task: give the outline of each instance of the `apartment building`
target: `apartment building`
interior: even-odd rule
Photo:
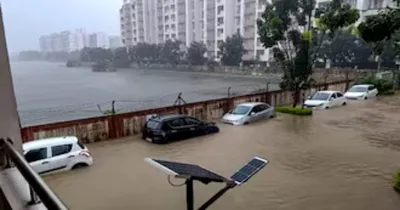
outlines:
[[[117,48],[122,47],[124,46],[122,40],[120,36],[109,36],[109,47],[110,49],[114,49]]]
[[[205,30],[207,19],[207,2],[212,0],[124,0],[120,10],[121,34],[124,43],[129,46],[135,45],[140,42],[155,43],[162,43],[168,40],[180,40],[188,47],[192,41],[201,41],[206,42],[206,30]]]
[[[86,46],[88,42],[87,37],[86,30],[84,29],[78,29],[74,30],[68,30],[57,33],[54,33],[49,35],[45,35],[40,37],[39,40],[40,51],[45,52],[69,52],[73,51],[80,50]]]
[[[88,36],[88,43],[89,41],[88,47],[95,48],[109,48],[109,38],[107,34],[102,32],[96,32],[98,33],[93,33]]]
[[[120,10],[121,30],[121,34],[124,43],[128,46],[132,46],[140,42],[155,43],[162,43],[168,40],[179,40],[188,47],[193,41],[202,42],[207,46],[209,57],[219,57],[219,44],[228,37],[236,33],[240,33],[245,39],[245,47],[247,52],[243,59],[253,60],[256,59],[267,60],[270,58],[269,51],[264,49],[259,41],[257,33],[256,21],[263,9],[263,5],[267,0],[124,0]]]

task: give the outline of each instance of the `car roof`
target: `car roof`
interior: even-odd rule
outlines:
[[[249,102],[247,103],[243,103],[236,105],[239,106],[245,106],[252,107],[263,104],[267,104],[263,102]]]
[[[371,84],[359,84],[357,85],[353,85],[353,87],[365,87],[374,86]]]
[[[148,120],[159,121],[163,121],[170,120],[178,118],[187,116],[188,115],[172,114],[168,114],[164,115],[160,115],[154,116]]]
[[[66,136],[62,137],[59,137],[49,138],[31,141],[31,142],[24,143],[22,146],[24,151],[29,150],[33,148],[37,148],[49,146],[58,145],[62,144],[73,143],[78,142],[78,138],[74,136]]]
[[[333,94],[331,93],[341,92],[339,91],[325,90],[323,91],[317,91],[317,92],[322,93]]]

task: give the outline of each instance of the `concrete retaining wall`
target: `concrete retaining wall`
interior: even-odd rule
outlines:
[[[22,128],[21,133],[24,142],[45,138],[70,135],[77,136],[83,143],[90,143],[136,135],[140,134],[142,128],[148,117],[155,114],[163,114],[172,113],[187,114],[203,120],[216,120],[236,105],[245,102],[268,102],[275,106],[282,105],[287,105],[292,103],[292,91],[281,91],[264,92],[232,97],[233,98],[224,98],[187,104],[180,106],[172,106],[126,113],[109,116],[105,116],[86,119],[55,123],[52,124],[40,125]],[[307,90],[301,92],[301,99],[310,95],[313,91],[327,89],[345,91],[351,85],[351,81],[340,81],[318,85],[317,87]]]

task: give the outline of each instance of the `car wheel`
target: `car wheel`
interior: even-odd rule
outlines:
[[[329,109],[328,105],[327,107],[326,105],[325,109]]]
[[[342,105],[344,106],[347,105],[346,101],[345,103],[344,101]]]
[[[247,121],[242,124],[244,125],[248,125],[250,123]]]
[[[79,163],[75,164],[72,168],[72,170],[78,169],[81,168],[89,166],[85,163]]]
[[[367,100],[369,98],[365,97],[364,96],[364,100]]]

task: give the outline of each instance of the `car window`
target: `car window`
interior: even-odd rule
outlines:
[[[323,92],[316,92],[312,97],[311,95],[310,100],[324,100],[322,101],[328,100],[328,99],[330,95],[330,94]]]
[[[259,105],[258,105],[254,107],[253,108],[250,113],[253,112],[257,113],[261,111],[261,109]]]
[[[147,123],[146,127],[152,129],[160,129],[161,127],[161,123],[157,121],[153,120],[149,120]]]
[[[375,89],[375,87],[373,86],[369,86],[368,89],[370,91]]]
[[[29,163],[41,160],[47,158],[47,148],[41,148],[37,149],[31,150],[25,154],[25,158],[28,163]]]
[[[336,95],[336,93],[333,93],[331,96],[331,98],[335,98],[333,99],[337,98]]]
[[[72,144],[64,144],[66,145],[53,146],[51,149],[52,153],[52,157],[53,157],[69,153],[70,152],[72,148]]]
[[[359,93],[366,92],[368,88],[367,88],[364,86],[354,86],[349,90],[347,91],[350,92],[357,92]]]
[[[78,145],[81,149],[85,149],[85,147],[82,143],[78,141],[77,143]]]
[[[337,97],[343,97],[343,94],[339,92],[335,93],[337,94]]]
[[[196,125],[200,123],[201,122],[197,119],[191,117],[187,117],[185,118],[186,124],[191,125]]]
[[[263,112],[265,110],[271,107],[267,104],[263,104],[261,105],[260,105],[262,109]]]
[[[170,127],[178,127],[186,125],[186,124],[183,119],[180,118],[172,120],[167,123]]]
[[[244,115],[248,113],[251,107],[249,106],[239,105],[237,106],[232,110],[228,113],[235,115]]]

